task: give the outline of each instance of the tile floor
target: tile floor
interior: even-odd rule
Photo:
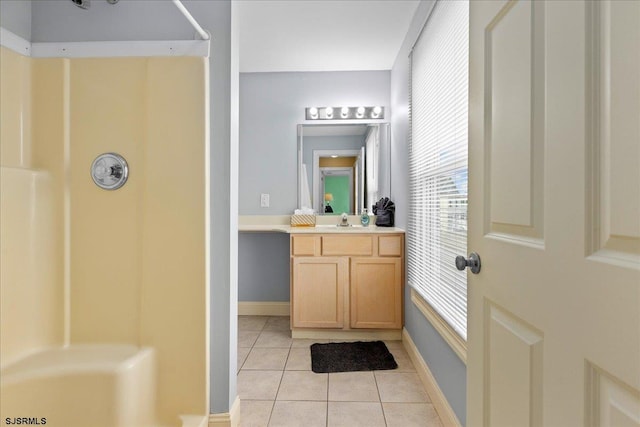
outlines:
[[[385,371],[316,374],[311,371],[310,344],[327,341],[320,340],[291,339],[288,317],[238,316],[238,391],[241,401],[241,427],[339,427],[377,426],[402,427],[442,427],[441,422],[421,382],[409,357],[400,341],[386,341],[387,346],[398,364],[398,369]]]

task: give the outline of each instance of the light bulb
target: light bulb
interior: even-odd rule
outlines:
[[[325,109],[326,117],[329,118],[333,117],[333,108],[331,107],[326,107]]]
[[[378,115],[380,114],[382,110],[381,107],[377,106],[373,108],[373,110],[374,114]]]
[[[365,108],[361,106],[357,108],[357,116],[358,118],[362,118],[364,114],[365,110]]]
[[[345,118],[347,117],[349,112],[349,108],[347,107],[342,107],[341,110],[341,115],[344,119]]]
[[[318,110],[316,107],[313,107],[309,108],[309,114],[312,119],[316,119],[318,116]]]

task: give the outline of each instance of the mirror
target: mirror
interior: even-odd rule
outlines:
[[[390,129],[387,123],[333,124],[298,125],[298,208],[311,207],[318,215],[361,214],[363,209],[367,208],[370,214],[373,205],[382,197],[391,197],[390,144]]]

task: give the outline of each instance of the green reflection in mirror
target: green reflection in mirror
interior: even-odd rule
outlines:
[[[335,215],[339,215],[344,212],[348,213],[351,212],[350,203],[350,176],[326,176],[324,180],[324,189],[325,195],[329,194],[333,196],[331,201],[326,201],[325,213]]]

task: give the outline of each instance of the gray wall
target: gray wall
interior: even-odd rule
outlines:
[[[390,71],[354,71],[350,72],[293,72],[271,73],[241,73],[240,78],[240,146],[239,215],[289,215],[297,206],[297,124],[305,123],[304,108],[309,106],[378,105],[388,107],[390,100]],[[270,208],[260,208],[260,193],[270,193]]]
[[[434,1],[426,0],[419,5],[401,49],[398,54],[391,73],[392,137],[392,177],[393,197],[396,204],[396,222],[399,227],[406,228],[409,198],[408,189],[408,151],[407,147],[409,132],[408,109],[409,89],[409,53],[433,6]],[[453,351],[410,300],[410,288],[405,285],[405,327],[411,336],[461,423],[466,425],[466,366]]]
[[[388,108],[390,96],[390,71],[366,71],[358,72],[240,73],[240,142],[239,215],[289,215],[297,206],[297,125],[304,123],[304,108],[310,106],[365,105],[380,105]],[[258,234],[250,233],[239,233],[238,272],[239,301],[289,301],[289,251],[288,240],[277,233]],[[260,193],[270,193],[270,208],[260,208]],[[262,271],[269,271],[269,275],[263,275]]]
[[[241,262],[239,264],[238,301],[271,301],[290,302],[289,235],[282,233],[239,233],[239,250]]]
[[[227,412],[236,394],[236,338],[237,260],[235,248],[237,243],[237,152],[230,144],[231,122],[237,119],[237,111],[232,115],[234,101],[232,67],[232,6],[230,0],[218,1],[184,1],[185,5],[204,28],[212,33],[210,68],[210,160],[211,164],[210,191],[212,210],[210,244],[211,290],[210,294],[211,320],[210,332],[211,346],[211,413]],[[104,1],[93,1],[89,10],[82,10],[67,0],[41,0],[32,3],[32,40],[37,42],[119,40],[186,40],[194,38],[194,30],[170,1],[122,1],[113,6]]]
[[[169,1],[157,0],[133,1],[122,1],[113,6],[105,1],[92,1],[89,9],[85,10],[77,7],[69,0],[33,0],[32,32],[33,42],[111,41],[148,40],[170,40],[193,39],[194,30],[173,4]],[[196,16],[192,3],[199,3],[195,1],[184,1],[187,8]],[[201,15],[196,17],[204,28],[213,31],[202,20]]]
[[[0,3],[0,26],[27,40],[31,41],[32,11],[31,1],[22,0],[2,0]]]

